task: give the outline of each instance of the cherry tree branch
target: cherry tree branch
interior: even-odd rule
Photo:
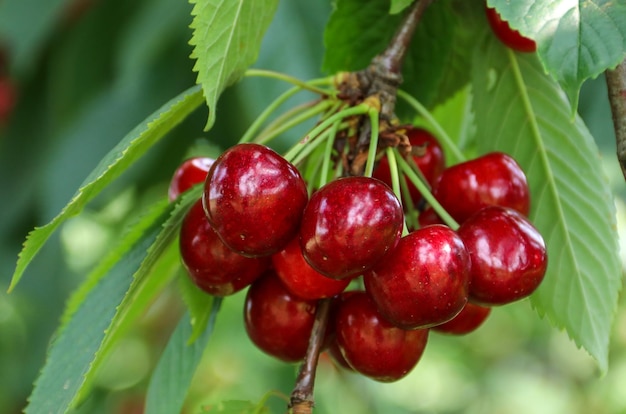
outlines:
[[[614,69],[606,71],[606,78],[609,100],[611,108],[614,126],[616,141],[616,149],[618,161],[625,179],[626,179],[626,59]]]

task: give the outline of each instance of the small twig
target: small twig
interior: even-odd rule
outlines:
[[[316,370],[320,353],[324,340],[330,312],[330,299],[323,299],[318,302],[315,320],[312,330],[306,355],[303,363],[300,368],[295,387],[291,394],[290,405],[290,413],[297,414],[311,414],[314,406],[314,386]]]
[[[615,133],[617,158],[626,181],[626,60],[625,60],[613,70],[606,70],[606,78],[609,100],[611,108]]]

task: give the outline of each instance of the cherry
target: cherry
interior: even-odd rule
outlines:
[[[248,258],[230,250],[219,238],[210,225],[204,213],[200,198],[187,213],[181,226],[179,244],[182,262],[193,282],[203,290],[212,295],[219,296],[227,296],[241,290],[250,284],[262,274],[269,266],[270,262],[269,258]]]
[[[356,371],[375,380],[383,382],[390,382],[398,380],[405,376],[416,366],[426,346],[428,335],[428,329],[404,330],[397,327],[388,322],[380,313],[374,303],[364,291],[357,291],[345,298],[339,303],[335,318],[335,336],[337,345],[348,364]]]
[[[364,275],[365,288],[382,315],[395,325],[405,329],[426,328],[449,321],[460,312],[467,302],[470,266],[469,255],[459,236],[446,225],[430,225],[417,230],[402,238],[396,248],[370,271]]]
[[[337,279],[349,278],[362,273],[372,267],[389,251],[395,247],[401,235],[404,217],[401,204],[388,186],[376,179],[365,177],[347,177],[331,181],[313,194],[304,211],[300,231],[300,241],[304,258],[317,271],[329,277]]]
[[[518,163],[509,155],[499,152],[492,152],[477,158],[450,167],[443,171],[433,190],[433,195],[447,212],[456,220],[461,223],[484,207],[491,205],[497,205],[512,208],[527,216],[530,208],[530,198],[529,189],[526,177]]]
[[[195,185],[202,183],[206,180],[207,174],[214,161],[213,159],[206,157],[194,157],[184,161],[177,169],[172,177],[168,191],[168,197],[171,202],[183,193]]]
[[[470,301],[484,305],[500,305],[512,302],[528,296],[537,288],[543,279],[547,268],[547,255],[544,241],[538,230],[521,214],[511,209],[493,206],[482,210],[463,223],[457,231],[471,256],[471,279],[469,293]]]
[[[309,265],[304,258],[300,246],[299,240],[296,236],[281,252],[272,255],[272,263],[277,274],[286,287],[291,293],[304,299],[310,300],[333,297],[343,291],[350,284],[350,279],[338,280],[329,278],[318,272]]]
[[[428,225],[439,224],[445,224],[442,219],[441,219],[433,208],[429,206],[423,211],[419,213],[418,218],[418,222],[420,227],[424,227]]]
[[[248,143],[235,145],[219,156],[211,167],[206,180],[203,198],[205,211],[210,223],[224,243],[232,249],[246,256],[266,256],[278,252],[297,235],[301,217],[308,198],[306,185],[297,168],[271,149],[261,145]]]
[[[0,75],[0,126],[8,122],[16,102],[16,91],[15,87],[13,83],[8,77]]]
[[[478,305],[468,302],[458,315],[448,322],[432,327],[432,330],[442,333],[454,335],[464,335],[474,331],[483,324],[483,323],[491,313],[491,308]]]
[[[438,140],[429,132],[423,128],[411,127],[407,127],[405,132],[412,147],[412,156],[427,182],[432,186],[445,168],[445,158],[443,150]],[[391,187],[391,175],[389,163],[386,155],[380,161],[372,176],[382,181]],[[419,203],[422,197],[419,191],[411,182],[407,180],[408,189],[412,200],[415,204]]]
[[[303,359],[306,353],[315,317],[316,307],[316,301],[308,301],[297,297],[289,292],[271,269],[266,274],[251,285],[246,295],[244,317],[246,330],[253,343],[260,349],[270,355],[287,362],[295,362]]]
[[[488,21],[493,31],[500,41],[510,48],[517,51],[529,53],[530,52],[535,52],[537,47],[535,41],[520,34],[520,32],[511,28],[508,22],[502,19],[499,13],[493,8],[486,6],[485,9]]]

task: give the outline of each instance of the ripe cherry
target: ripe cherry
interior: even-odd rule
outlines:
[[[384,317],[397,326],[405,329],[426,328],[449,321],[460,312],[467,302],[470,264],[469,255],[459,236],[447,226],[439,225],[432,225],[417,230],[402,238],[396,248],[371,270],[364,275],[365,288]]]
[[[486,206],[495,205],[512,208],[527,216],[530,208],[530,197],[528,184],[525,174],[517,162],[509,155],[499,152],[494,152],[450,167],[443,171],[433,191],[434,196],[448,213],[456,220],[461,223]]]
[[[211,168],[206,179],[203,197],[204,207],[209,221],[224,243],[235,251],[248,256],[266,256],[278,252],[288,244],[297,234],[303,210],[307,202],[308,197],[306,185],[296,167],[269,148],[258,144],[239,144],[232,147],[219,156]]]
[[[350,283],[350,279],[338,280],[329,278],[318,272],[309,265],[304,258],[300,247],[299,238],[296,237],[281,251],[272,256],[272,263],[277,274],[288,290],[293,294],[307,300],[312,300],[332,297],[342,292]]]
[[[432,186],[445,168],[445,158],[443,150],[438,140],[429,132],[423,128],[411,127],[407,127],[405,132],[412,147],[412,156],[427,182]],[[386,155],[380,161],[372,176],[384,182],[391,187],[391,175],[389,163]],[[407,180],[407,184],[413,203],[418,204],[422,198],[420,192],[411,182]]]
[[[547,255],[544,241],[538,230],[521,214],[511,209],[493,206],[482,210],[463,223],[457,231],[463,241],[470,255],[471,263],[470,301],[484,305],[500,305],[512,302],[528,296],[537,288],[543,279],[547,268]]]
[[[486,6],[485,9],[488,21],[493,31],[500,41],[510,48],[517,51],[529,53],[530,52],[535,52],[537,47],[535,41],[520,34],[520,32],[511,28],[508,22],[502,19],[499,13],[493,8]]]
[[[491,312],[491,307],[486,307],[468,302],[458,315],[451,320],[443,324],[432,327],[432,330],[442,333],[454,335],[464,335],[474,331],[483,324]]]
[[[246,330],[253,343],[260,349],[270,355],[287,362],[296,362],[303,359],[306,353],[315,317],[316,307],[316,301],[308,301],[297,297],[289,292],[271,269],[262,277],[254,282],[249,288],[245,301],[244,317]]]
[[[439,224],[445,224],[432,207],[428,206],[425,210],[419,213],[418,218],[418,222],[420,227],[424,227],[428,225]]]
[[[422,355],[426,345],[429,331],[425,329],[407,330],[401,329],[391,324],[381,315],[376,306],[365,292],[360,291],[348,296],[340,302],[335,317],[335,338],[337,345],[346,361],[354,370],[364,375],[381,382],[390,382],[398,380],[405,376],[415,367]]]
[[[195,185],[202,183],[206,180],[207,174],[214,161],[213,159],[206,157],[194,157],[184,161],[176,170],[170,182],[170,185],[168,191],[168,197],[170,201],[174,200],[180,195]]]
[[[252,283],[256,279],[269,267],[270,262],[269,258],[248,258],[230,250],[219,238],[210,225],[204,213],[201,200],[198,200],[187,213],[181,226],[179,244],[183,264],[193,282],[204,291],[215,296],[227,296],[241,290]]]
[[[300,232],[301,248],[306,261],[317,271],[329,277],[337,279],[349,278],[362,273],[372,267],[389,251],[395,247],[401,235],[404,217],[400,202],[387,185],[376,179],[365,177],[348,177],[338,179],[327,184],[314,193],[306,207],[303,215]]]

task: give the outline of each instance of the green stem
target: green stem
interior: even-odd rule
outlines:
[[[407,161],[400,157],[397,160],[400,168],[403,172],[416,187],[430,205],[447,225],[454,230],[458,229],[459,225],[440,204],[434,197],[428,187],[420,178]]]
[[[466,158],[455,143],[431,114],[422,104],[409,94],[399,89],[397,92],[398,97],[402,98],[420,115],[427,120],[443,143],[452,153],[457,162],[462,162],[466,160]]]
[[[371,129],[371,133],[368,151],[368,156],[365,168],[364,176],[371,177],[372,175],[376,158],[378,144],[379,132],[379,112],[370,107],[368,114],[370,119]]]
[[[333,85],[335,78],[334,76],[311,80],[306,82],[292,76],[282,73],[268,70],[258,69],[248,69],[243,76],[250,77],[254,76],[271,78],[281,80],[292,84],[301,88],[318,94],[324,96],[336,96],[336,90],[328,90],[317,87],[316,85]]]
[[[329,131],[329,137],[327,140],[325,150],[324,152],[322,165],[319,184],[319,188],[323,187],[327,182],[328,178],[328,174],[330,167],[330,160],[332,153],[334,143],[334,139],[339,129],[340,121],[336,121],[331,127]]]
[[[398,200],[403,200],[400,185],[400,178],[398,172],[398,167],[395,154],[394,149],[389,146],[386,150],[386,154],[390,170],[390,175],[393,193],[397,196]],[[405,219],[403,226],[402,236],[408,235],[408,230],[407,225]]]

